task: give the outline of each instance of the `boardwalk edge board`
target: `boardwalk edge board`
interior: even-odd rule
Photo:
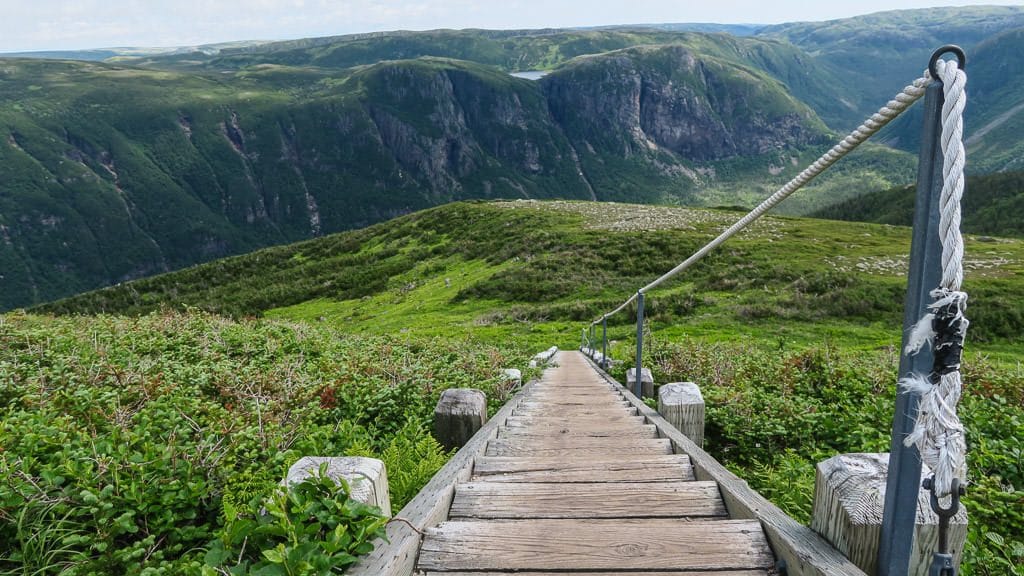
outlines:
[[[615,386],[649,423],[657,427],[660,437],[670,439],[677,452],[688,454],[697,480],[717,482],[730,517],[736,519],[755,519],[760,522],[773,552],[777,558],[785,562],[788,576],[868,576],[821,536],[809,527],[801,524],[787,515],[763,496],[750,488],[746,482],[728,470],[673,426],[653,409],[649,407],[591,360],[584,356],[589,365],[605,380]]]
[[[387,542],[377,542],[374,551],[349,568],[346,573],[350,576],[409,576],[413,574],[421,540],[420,532],[447,519],[448,512],[454,496],[455,484],[470,480],[475,459],[483,454],[490,440],[496,437],[500,427],[540,381],[539,379],[528,383],[512,398],[441,468],[415,497],[395,515],[395,519],[387,525]]]

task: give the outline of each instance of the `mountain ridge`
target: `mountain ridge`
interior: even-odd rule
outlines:
[[[868,82],[834,64],[873,39],[862,23],[896,18],[881,29],[878,46],[895,54],[883,77],[911,61],[903,49],[931,41],[936,28],[967,13],[957,32],[973,43],[970,21],[1002,33],[978,44],[983,58],[971,67],[984,134],[971,135],[971,170],[1009,169],[1023,156],[1018,127],[1024,88],[1001,80],[995,61],[1020,62],[1013,26],[1021,10],[956,9],[933,12],[919,11],[773,29],[751,36],[642,28],[589,30],[392,32],[223,49],[91,63],[0,58],[0,308],[22,306],[215,258],[368,224],[445,202],[470,198],[568,198],[704,205],[752,205],[771,192],[829,147],[837,128],[862,119],[867,99],[855,84]],[[914,111],[881,135],[898,149],[868,144],[781,208],[799,214],[873,190],[887,189],[913,179]],[[526,67],[550,72],[538,82],[510,78],[505,73]],[[835,44],[850,29],[857,31],[852,48]],[[904,36],[884,36],[898,26]]]

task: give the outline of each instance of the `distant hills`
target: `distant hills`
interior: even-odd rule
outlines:
[[[358,227],[445,202],[475,198],[564,198],[701,205],[749,205],[785,181],[922,70],[934,45],[950,41],[964,43],[971,55],[970,169],[977,171],[1011,170],[1024,157],[1018,124],[1024,121],[1024,87],[1012,71],[1021,66],[1024,8],[985,7],[883,13],[854,19],[766,27],[658,25],[579,30],[390,32],[277,42],[239,43],[159,53],[120,53],[101,62],[0,57],[0,310],[28,305],[229,255]],[[803,213],[913,180],[916,124],[910,118],[885,133],[889,147],[869,146],[844,162],[786,209]],[[549,71],[541,81],[522,80],[507,74],[524,70]]]
[[[1024,236],[1024,171],[968,176],[962,203],[962,230],[969,233],[999,236]],[[868,193],[817,211],[812,216],[831,219],[908,226],[912,224],[916,190],[914,184]]]

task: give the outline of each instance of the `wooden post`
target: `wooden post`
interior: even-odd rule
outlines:
[[[510,383],[515,389],[522,385],[522,374],[519,369],[511,368],[507,368],[501,372],[506,383]]]
[[[641,398],[654,397],[654,383],[651,371],[647,368],[641,368]],[[627,372],[627,387],[631,390],[636,390],[636,368],[630,368]]]
[[[326,476],[336,481],[343,478],[349,486],[350,498],[380,508],[386,516],[391,516],[391,507],[386,469],[383,462],[377,459],[361,457],[328,457],[306,456],[296,461],[289,469],[283,483],[287,485],[298,483],[307,478],[318,474],[321,465],[326,464]]]
[[[476,389],[462,388],[444,390],[435,409],[434,418],[434,434],[437,440],[448,450],[461,447],[487,422],[487,405],[485,393]]]
[[[558,351],[557,346],[553,346],[548,349],[535,355],[529,364],[530,368],[541,366],[545,366],[551,362]]]
[[[811,526],[870,576],[878,573],[877,561],[889,459],[889,453],[855,453],[836,456],[817,464],[813,514]],[[938,516],[931,510],[928,491],[921,490],[918,494],[917,511],[908,576],[927,576],[938,539]],[[962,505],[960,511],[951,519],[949,529],[949,545],[958,566],[967,534],[967,513]],[[920,478],[928,477],[932,472],[925,466]]]
[[[658,392],[658,412],[677,429],[688,437],[698,446],[703,446],[705,418],[705,403],[699,388],[694,382],[681,382],[662,385]]]

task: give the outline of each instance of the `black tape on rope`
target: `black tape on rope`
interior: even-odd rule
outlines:
[[[932,325],[935,336],[933,351],[934,360],[933,372],[936,376],[940,376],[959,371],[961,362],[965,337],[969,321],[964,315],[967,297],[966,293],[958,292],[949,295],[949,301],[940,305],[932,305],[933,320]]]

